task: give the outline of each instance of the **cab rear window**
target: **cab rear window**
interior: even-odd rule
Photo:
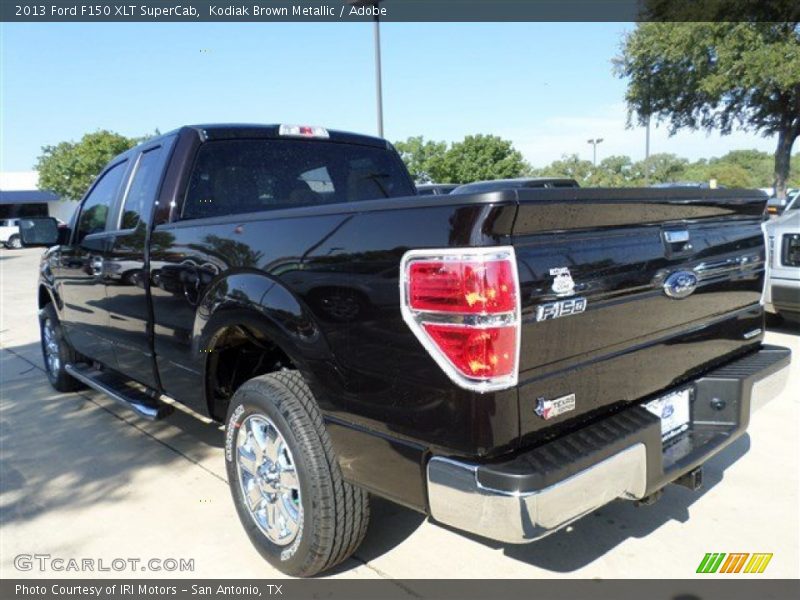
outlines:
[[[375,147],[331,142],[269,139],[265,140],[225,140],[209,142],[201,146],[197,155],[183,204],[181,219],[193,219],[307,206],[343,203],[374,199],[414,195],[414,191],[398,156],[390,150]]]

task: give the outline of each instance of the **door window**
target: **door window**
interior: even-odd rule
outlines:
[[[162,173],[163,155],[163,147],[159,146],[144,152],[140,157],[122,208],[120,223],[120,230],[134,229],[138,225],[139,221],[147,216],[148,208],[153,204]]]
[[[87,235],[104,231],[110,209],[114,202],[124,175],[127,161],[123,161],[114,166],[103,174],[84,201],[79,219],[76,242],[80,243]]]

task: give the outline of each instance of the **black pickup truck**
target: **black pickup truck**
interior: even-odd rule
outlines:
[[[752,410],[776,394],[786,380],[789,350],[763,344],[764,245],[761,226],[766,198],[757,191],[685,189],[516,189],[464,195],[419,196],[395,149],[382,139],[303,126],[188,126],[146,142],[114,159],[91,186],[69,228],[60,232],[52,221],[27,219],[20,224],[25,245],[51,246],[43,255],[38,293],[44,358],[51,383],[62,392],[86,385],[106,393],[148,418],[164,417],[175,400],[226,425],[225,456],[232,495],[243,525],[260,553],[285,573],[310,576],[341,562],[356,549],[368,529],[368,494],[382,496],[450,526],[512,544],[535,540],[618,498],[649,503],[670,482],[698,488],[703,463],[745,432]]]

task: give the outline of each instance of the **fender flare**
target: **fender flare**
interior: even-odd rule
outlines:
[[[287,356],[308,381],[310,386],[319,374],[316,367],[324,362],[330,363],[332,354],[328,343],[307,307],[279,282],[263,273],[251,272],[240,272],[227,275],[212,283],[196,309],[192,335],[192,352],[197,358],[203,374],[204,396],[208,402],[207,378],[210,353],[221,333],[231,326],[237,325],[247,328],[250,332],[274,345]]]

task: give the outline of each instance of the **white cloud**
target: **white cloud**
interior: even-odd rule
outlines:
[[[6,191],[35,190],[38,186],[38,172],[34,171],[8,171],[4,172],[0,172],[0,190]]]

